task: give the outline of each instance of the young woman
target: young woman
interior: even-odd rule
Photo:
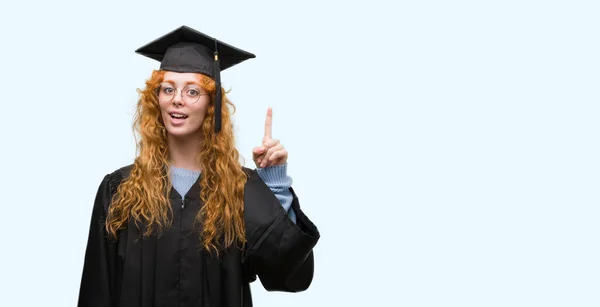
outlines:
[[[288,154],[280,142],[271,138],[272,112],[268,109],[263,144],[253,149],[254,170],[242,167],[235,145],[229,107],[233,107],[220,86],[220,72],[255,55],[209,37],[189,27],[183,26],[136,50],[141,54],[160,61],[162,67],[152,73],[140,95],[135,120],[135,127],[141,138],[138,144],[139,153],[133,164],[122,167],[105,176],[99,187],[94,204],[79,295],[79,306],[116,306],[139,307],[162,306],[252,306],[249,284],[259,278],[264,288],[270,291],[298,292],[308,288],[313,278],[313,249],[320,237],[317,228],[302,211],[286,171]]]

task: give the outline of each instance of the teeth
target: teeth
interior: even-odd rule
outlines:
[[[187,117],[185,115],[173,113],[174,114],[171,114],[172,117],[179,118],[183,118]]]

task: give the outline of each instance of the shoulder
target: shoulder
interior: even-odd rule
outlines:
[[[133,167],[133,164],[129,164],[121,167],[108,174],[108,176],[112,176],[114,177],[118,176],[123,177],[127,177],[131,171]]]
[[[113,197],[117,191],[118,187],[124,178],[128,177],[133,167],[133,163],[129,165],[123,166],[105,175],[100,184],[96,195],[95,206],[96,210],[103,210],[104,214],[107,212]]]
[[[249,177],[253,175],[253,174],[257,172],[256,171],[255,169],[251,169],[247,167],[242,166],[242,169],[245,174]]]
[[[122,181],[124,179],[128,177],[133,167],[133,163],[128,165],[122,166],[109,173],[105,176],[105,180],[112,193],[116,192],[116,190],[119,185]]]
[[[94,209],[96,213],[100,216],[105,216],[112,201],[113,197],[117,191],[118,187],[123,179],[127,177],[133,167],[133,163],[129,165],[123,166],[108,173],[104,176],[98,188],[95,199],[94,205]]]
[[[246,167],[242,167],[243,171],[246,175],[246,189],[251,188],[255,189],[257,188],[259,189],[268,188],[258,173],[259,172],[255,169],[251,169]]]

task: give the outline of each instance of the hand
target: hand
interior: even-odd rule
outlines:
[[[264,168],[270,166],[281,165],[286,163],[288,157],[288,153],[279,141],[280,140],[272,139],[272,109],[268,107],[265,125],[265,131],[261,146],[255,147],[253,150],[253,159],[257,167]]]

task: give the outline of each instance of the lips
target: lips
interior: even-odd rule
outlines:
[[[169,114],[172,118],[177,119],[184,119],[188,117],[186,114],[178,112],[170,112]]]
[[[187,120],[188,115],[180,112],[169,112],[170,118],[171,116],[170,125],[173,127],[181,127],[186,124],[185,123]]]

